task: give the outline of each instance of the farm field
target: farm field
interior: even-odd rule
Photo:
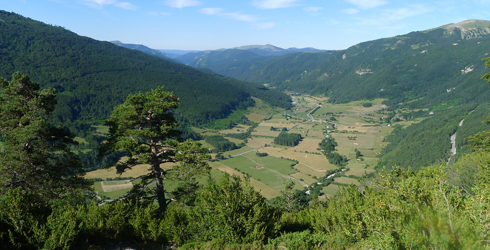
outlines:
[[[290,110],[274,108],[259,99],[253,98],[257,105],[249,109],[245,116],[251,121],[259,123],[247,140],[246,146],[238,149],[221,153],[226,159],[210,163],[213,178],[218,180],[224,173],[233,174],[243,178],[245,174],[250,176],[250,181],[254,188],[268,199],[280,196],[289,180],[295,183],[294,189],[302,190],[308,185],[317,182],[315,178],[324,177],[326,171],[340,169],[337,165],[330,164],[326,158],[318,149],[318,145],[325,136],[332,136],[337,141],[336,151],[340,154],[346,156],[349,160],[345,167],[350,169],[340,175],[351,175],[359,177],[373,172],[378,160],[378,155],[385,146],[384,138],[394,129],[380,119],[386,114],[382,99],[367,101],[359,101],[343,104],[328,104],[326,98],[305,95],[293,96],[294,107]],[[280,131],[271,131],[271,127],[280,128],[293,128],[287,132],[300,134],[304,137],[300,144],[293,147],[273,144],[274,138],[278,136]],[[109,198],[119,195],[129,188],[123,188],[124,183],[115,184],[105,181],[96,183],[94,187]],[[250,126],[240,124],[231,129],[220,130],[192,127],[193,131],[204,135],[225,135],[231,133],[245,133]],[[107,170],[103,169],[87,173],[86,178],[100,178],[104,179],[119,177],[114,170]],[[148,166],[140,165],[121,175],[121,177],[137,177],[147,173]],[[338,185],[332,184],[323,188],[321,197],[328,198],[332,197],[339,189]],[[343,176],[334,178],[337,183],[359,185],[359,180]],[[101,126],[96,128],[99,134],[107,133],[107,127]],[[238,145],[245,140],[225,137]],[[308,118],[307,113],[317,107],[319,103],[323,104]],[[214,147],[202,140],[203,147],[213,149]],[[407,126],[415,121],[402,121],[398,123]],[[262,157],[256,155],[256,150],[269,155]],[[356,149],[360,151],[362,155],[358,160],[356,157]],[[171,190],[175,184],[167,183],[166,188]],[[369,107],[361,106],[368,101],[373,105]],[[202,183],[206,182],[206,178],[202,178]],[[214,160],[216,154],[211,154]]]
[[[248,138],[247,146],[253,148],[258,148],[264,146],[265,144],[270,145],[275,140],[272,138],[265,138],[257,137],[253,137],[249,139]]]
[[[297,172],[298,171],[290,166],[294,164],[292,161],[269,156],[261,157],[256,156],[255,153],[251,152],[237,157],[220,161],[223,164],[244,174],[248,174],[253,178],[264,183],[269,187],[279,192],[285,188],[287,182],[291,180],[295,182],[297,189],[301,186],[306,186],[307,184],[289,175]]]
[[[271,126],[264,126],[260,125],[259,127],[255,128],[254,132],[251,133],[253,137],[254,136],[266,136],[272,138],[276,137],[279,135],[280,131],[271,131]]]
[[[219,134],[230,134],[239,133],[243,133],[247,132],[247,130],[251,127],[249,126],[240,124],[233,128],[234,129],[221,130],[220,129]]]

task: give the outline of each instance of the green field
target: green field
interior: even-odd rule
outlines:
[[[290,179],[296,182],[296,188],[301,188],[301,182],[293,177],[288,176],[299,171],[291,167],[292,161],[269,156],[261,157],[256,156],[254,152],[252,152],[244,155],[221,161],[219,161],[233,169],[240,171],[242,173],[248,174],[255,179],[278,191],[284,190],[286,184]]]

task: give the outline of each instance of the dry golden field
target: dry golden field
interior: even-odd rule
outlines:
[[[252,148],[258,148],[263,146],[266,144],[270,145],[274,140],[273,138],[265,138],[257,137],[253,137],[249,139],[248,140],[247,146],[248,146]]]
[[[283,122],[275,122],[269,121],[261,123],[260,126],[271,127],[279,128],[286,127],[284,128],[289,128],[295,125],[296,123],[291,121],[283,120]]]
[[[344,184],[353,184],[358,185],[360,184],[358,180],[352,178],[344,177],[338,177],[340,178],[335,178],[335,182],[341,183]]]
[[[85,177],[86,179],[99,178],[105,179],[108,178],[125,177],[129,177],[136,178],[142,175],[144,175],[148,173],[149,165],[145,164],[141,164],[134,167],[130,170],[128,170],[120,175],[116,173],[116,171],[115,167],[112,167],[108,169],[102,169],[91,171],[86,173]],[[173,165],[176,165],[173,163],[167,163],[163,165],[162,166],[163,169],[171,169]]]
[[[333,133],[332,136],[336,141],[338,143],[338,147],[348,147],[360,149],[370,149],[375,147],[376,143],[376,139],[377,135],[373,134],[369,135],[363,134],[351,134],[337,133]],[[354,140],[352,140],[348,139],[348,135],[350,137],[358,137]]]
[[[300,173],[291,174],[291,176],[297,179],[301,180],[309,185],[313,183],[316,183],[317,181],[311,177],[304,173],[298,172]]]
[[[297,164],[293,167],[302,173],[306,174],[310,174],[311,176],[315,176],[320,177],[325,175],[325,172],[320,171],[313,168],[311,168],[301,163]]]
[[[301,151],[306,152],[304,151],[313,152],[319,152],[321,151],[317,150],[319,147],[318,145],[321,141],[321,139],[315,139],[305,138],[296,146],[291,148],[292,150]]]
[[[111,192],[123,189],[128,189],[133,187],[133,185],[131,181],[129,180],[121,180],[119,181],[105,181],[101,182],[101,188],[102,188],[104,192]]]
[[[291,149],[283,150],[285,149],[270,147],[266,147],[268,148],[261,149],[261,152],[265,152],[272,156],[278,157],[279,158],[283,157],[284,158],[294,159],[298,161],[306,164],[319,171],[323,169],[327,170],[332,169],[337,169],[337,167],[329,163],[325,156],[321,155],[311,154],[307,153],[295,152]]]
[[[371,169],[357,168],[350,168],[350,170],[346,172],[346,175],[352,175],[361,177],[364,173],[368,173],[367,174],[374,172],[376,170]]]
[[[250,133],[253,135],[258,136],[266,136],[277,137],[279,135],[280,131],[270,131],[270,126],[260,126],[262,127],[255,128],[254,132]]]
[[[340,187],[334,184],[331,184],[323,188],[321,192],[325,194],[325,197],[330,198],[331,198],[336,194]]]
[[[370,129],[370,127],[352,126],[339,126],[336,128],[340,131],[348,131],[350,132],[355,131],[359,132],[364,133]]]
[[[260,123],[262,121],[266,118],[267,118],[267,116],[259,114],[253,113],[245,115],[249,120],[256,123]]]
[[[307,135],[309,137],[316,137],[321,138],[323,139],[324,137],[323,132],[324,134],[324,130],[310,130]]]
[[[241,125],[239,125],[232,129],[222,130],[218,132],[221,134],[230,134],[243,133],[247,132],[247,131],[250,127],[250,126],[239,124]]]

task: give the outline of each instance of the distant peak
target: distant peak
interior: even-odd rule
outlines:
[[[242,46],[234,48],[235,49],[245,50],[258,49],[264,50],[279,51],[284,50],[280,48],[269,44],[265,44],[267,45],[250,45]]]
[[[468,39],[477,38],[486,35],[490,35],[490,21],[484,20],[471,19],[467,20],[457,23],[453,23],[449,24],[439,27],[445,29],[448,34],[454,34],[455,30],[457,29],[461,31],[461,38],[466,40]]]

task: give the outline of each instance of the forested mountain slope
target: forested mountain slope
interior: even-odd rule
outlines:
[[[213,119],[225,117],[235,109],[254,105],[251,96],[255,96],[273,105],[289,108],[290,102],[288,96],[274,90],[269,90],[258,84],[248,83],[229,78],[214,73],[199,70],[140,52],[120,47],[108,42],[103,42],[80,36],[63,28],[49,25],[12,13],[0,11],[0,77],[10,79],[12,73],[19,71],[30,76],[32,81],[40,83],[42,88],[52,87],[58,90],[58,105],[54,114],[56,118],[65,123],[85,121],[89,123],[106,119],[114,106],[122,103],[128,94],[148,91],[162,85],[181,99],[181,105],[177,112],[194,124],[199,124]]]
[[[469,103],[488,101],[490,97],[488,84],[478,79],[485,71],[481,59],[489,56],[490,48],[489,21],[471,20],[460,23],[447,25],[426,31],[414,32],[404,35],[361,43],[345,50],[316,53],[295,53],[272,58],[258,57],[250,57],[238,60],[229,50],[227,56],[217,53],[210,53],[197,64],[189,64],[198,67],[205,67],[221,74],[243,80],[268,84],[283,90],[289,90],[314,94],[323,94],[330,97],[330,102],[339,103],[362,99],[377,98],[388,98],[390,104],[417,100],[411,103],[414,107],[428,106],[442,102]]]

